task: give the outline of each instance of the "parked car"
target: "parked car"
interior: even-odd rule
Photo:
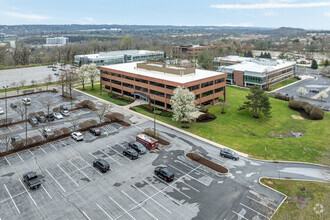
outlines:
[[[55,118],[59,120],[62,119],[63,119],[63,115],[61,113],[57,112],[55,112],[54,115]]]
[[[103,159],[95,159],[93,162],[93,166],[97,168],[102,172],[107,172],[110,168],[110,166],[108,162]]]
[[[160,166],[156,167],[154,171],[155,175],[162,179],[163,179],[168,182],[172,181],[174,178],[174,173],[167,167],[163,166]]]
[[[14,109],[17,108],[17,104],[13,103],[12,104],[11,102],[10,107]]]
[[[53,67],[52,71],[57,71],[57,69]]]
[[[47,68],[52,68],[53,66],[52,65],[48,65]]]
[[[30,124],[30,125],[34,126],[38,125],[38,120],[35,118],[29,118],[28,121]]]
[[[46,129],[43,129],[43,134],[45,138],[47,138],[52,135],[54,134],[52,130],[53,129],[48,128],[44,128]]]
[[[23,177],[24,182],[26,183],[30,190],[31,189],[36,189],[41,185],[41,181],[39,176],[34,172],[30,171],[30,172],[24,174]]]
[[[73,132],[71,135],[71,137],[77,141],[82,141],[83,139],[83,135],[79,132]]]
[[[65,105],[61,105],[60,108],[62,110],[68,110],[68,107]]]
[[[222,148],[224,149],[221,149],[220,154],[221,157],[224,157],[229,158],[234,160],[238,160],[239,158],[238,154],[231,150],[226,148]]]
[[[67,110],[63,110],[60,112],[63,116],[68,117],[69,115],[69,111]]]
[[[60,74],[57,72],[55,72],[54,75],[57,76]]]
[[[138,158],[138,152],[131,148],[128,148],[123,151],[123,155],[128,157],[132,159],[133,160]]]
[[[3,109],[0,107],[0,115],[4,114],[5,113]]]
[[[145,147],[140,143],[135,141],[131,141],[129,144],[129,146],[139,153],[140,154],[145,154],[147,151],[146,147]]]
[[[317,89],[310,89],[310,93],[319,93],[319,90]]]
[[[96,136],[102,135],[101,134],[101,130],[98,128],[90,128],[90,132]]]
[[[45,116],[48,121],[54,121],[55,119],[54,113],[51,113]]]
[[[31,99],[29,98],[23,98],[22,101],[23,104],[26,105],[31,105]]]
[[[16,136],[11,137],[11,142],[13,143],[19,141],[23,140],[22,139],[20,136],[16,135]]]
[[[41,115],[37,117],[38,122],[41,123],[45,123],[47,120],[45,116],[43,115]]]

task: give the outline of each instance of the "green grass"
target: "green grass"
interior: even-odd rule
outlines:
[[[90,86],[85,86],[85,90],[82,90],[82,87],[78,87],[77,89],[85,92],[89,94],[97,97],[106,100],[115,104],[122,105],[127,105],[127,103],[123,101],[111,98],[108,96],[108,92],[106,91],[102,91],[102,95],[100,95],[100,85],[98,84],[94,85],[94,90],[90,90],[93,88]]]
[[[35,67],[48,65],[52,65],[52,63],[48,63],[50,64],[34,64],[24,65],[10,66],[0,65],[0,70],[13,69],[20,68]]]
[[[298,81],[298,80],[294,78],[289,78],[291,79],[288,79],[279,83],[276,84],[272,86],[270,86],[270,90],[274,90],[290,84],[294,82]]]
[[[254,119],[250,113],[242,111],[237,111],[238,107],[246,100],[245,96],[248,94],[249,90],[227,86],[227,101],[230,106],[226,114],[219,114],[220,110],[219,106],[210,106],[209,111],[217,116],[216,120],[206,123],[190,123],[188,131],[210,140],[224,145],[239,151],[249,154],[254,158],[273,160],[296,161],[300,161],[330,165],[330,147],[329,143],[330,131],[329,127],[330,121],[330,114],[326,112],[323,120],[311,121],[313,120],[296,120],[291,118],[290,115],[299,115],[299,113],[289,108],[287,102],[270,97],[272,118],[261,118],[258,120]],[[282,134],[286,134],[293,130],[296,132],[304,132],[304,136],[300,138],[294,138],[290,137],[276,140],[275,136]],[[156,115],[157,119],[177,127],[181,127],[180,123],[172,121],[172,119]],[[136,107],[137,112],[153,117],[151,113]],[[265,154],[265,146],[267,149],[267,154]]]
[[[312,182],[306,181],[284,180],[270,179],[266,178],[261,180],[262,183],[278,191],[283,193],[289,197],[286,200],[275,214],[272,219],[276,220],[289,219],[307,219],[305,220],[314,219],[330,219],[329,203],[330,191],[330,186],[328,183]],[[318,214],[314,211],[314,207],[320,207],[315,205],[320,203],[323,207],[323,213]],[[302,191],[303,187],[306,191]]]
[[[28,86],[20,87],[19,94],[21,94],[21,91],[27,89],[35,89],[36,87],[37,86],[29,85]],[[7,92],[16,91],[18,91],[14,88],[9,88],[8,87]],[[38,88],[46,86],[46,83],[40,83],[42,84],[38,84]],[[54,85],[58,82],[52,82],[47,85],[49,86]],[[0,93],[4,93],[5,91],[5,89],[0,89]]]

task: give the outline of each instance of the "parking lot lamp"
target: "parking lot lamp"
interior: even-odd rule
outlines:
[[[8,120],[7,115],[7,91],[8,85],[2,87],[5,89],[5,102],[6,116],[6,122],[5,122],[7,126],[7,118]]]
[[[154,137],[156,137],[156,127],[155,114],[156,109],[155,108],[155,94],[154,97],[154,112],[153,110],[154,116]]]
[[[24,104],[25,108],[25,146],[27,146],[27,106],[25,105]]]

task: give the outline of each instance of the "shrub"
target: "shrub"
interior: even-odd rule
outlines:
[[[25,94],[34,93],[34,89],[29,89],[31,90],[23,90],[22,93]]]
[[[2,125],[9,124],[13,122],[13,118],[7,118],[7,124],[6,122],[6,118],[2,119],[0,119],[0,125]]]
[[[29,113],[28,115],[28,119],[33,118],[38,116],[38,114],[36,113]]]
[[[208,111],[208,107],[203,105],[201,105],[200,110],[202,112],[207,113]]]
[[[314,106],[310,104],[304,104],[303,107],[304,111],[309,114],[310,114],[310,113]]]
[[[162,116],[167,117],[173,117],[173,112],[163,111],[159,114]]]
[[[15,149],[23,149],[25,145],[25,140],[20,140],[22,141],[17,141],[13,143],[12,142],[12,147]]]
[[[143,133],[144,133],[152,137],[156,137],[155,138],[159,137],[160,134],[159,131],[156,130],[156,135],[153,128],[146,128]]]
[[[88,108],[91,110],[96,110],[95,103],[93,101],[87,100],[85,100],[81,102],[76,105],[77,107]]]
[[[37,112],[35,113],[39,115],[37,116],[44,116],[46,114],[42,111]]]
[[[323,119],[324,113],[324,112],[321,108],[314,106],[310,113],[310,115],[311,119],[315,120],[319,120]]]
[[[153,112],[157,115],[160,115],[162,111],[160,110],[156,110]]]
[[[61,136],[62,132],[59,130],[54,130],[53,133],[53,137],[52,135],[53,138]]]
[[[210,113],[205,113],[201,115],[196,119],[197,122],[201,122],[203,121],[215,119],[216,117],[214,114]]]
[[[153,106],[149,104],[142,104],[142,107],[152,112],[154,111],[154,106]]]
[[[97,121],[92,119],[90,120],[88,120],[79,124],[78,127],[81,129],[86,129],[90,127],[92,127],[96,125],[97,125]]]
[[[286,101],[290,101],[290,96],[287,96],[280,93],[276,93],[275,96],[276,99],[278,99]]]
[[[59,129],[62,133],[62,134],[66,135],[71,133],[71,130],[69,128],[65,127],[64,127],[60,129]]]
[[[289,102],[289,107],[293,109],[298,110],[303,109],[303,106],[307,104],[309,104],[309,103],[305,101],[291,100]]]
[[[61,111],[60,107],[55,107],[54,109],[53,107],[53,112],[60,112]]]
[[[192,159],[196,161],[198,161],[202,158],[201,157],[198,152],[193,152],[192,155]]]
[[[116,112],[111,112],[113,113],[109,113],[105,115],[105,118],[110,121],[123,121],[125,117],[123,114]]]

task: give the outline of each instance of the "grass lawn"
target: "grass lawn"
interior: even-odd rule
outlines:
[[[42,84],[38,84],[38,87],[31,85],[26,86],[22,87],[21,86],[19,92],[21,95],[21,91],[27,89],[34,89],[42,87],[45,87],[46,85],[46,83],[40,83]],[[14,88],[9,88],[8,87],[7,92],[14,91],[18,91]],[[52,82],[47,85],[50,86],[57,84],[57,82]],[[0,89],[0,93],[4,93],[5,91],[5,89]]]
[[[262,118],[258,120],[254,119],[250,113],[243,111],[237,111],[238,107],[247,99],[245,97],[250,90],[227,86],[227,101],[230,106],[226,114],[220,114],[219,106],[210,106],[209,111],[217,116],[216,120],[206,123],[190,123],[190,128],[186,130],[192,133],[242,152],[250,154],[252,158],[292,161],[300,161],[330,165],[330,147],[329,142],[330,138],[330,114],[326,112],[323,120],[311,121],[313,120],[296,120],[291,118],[290,115],[299,115],[299,113],[289,108],[287,102],[270,97],[272,118]],[[289,138],[276,139],[275,137],[280,134],[287,134],[292,130],[295,132],[304,132],[303,137],[299,138],[287,137]],[[172,121],[172,119],[157,115],[157,119],[177,127],[181,127],[180,123]],[[137,112],[153,117],[154,116],[150,113],[135,106]],[[267,147],[267,153],[265,156],[265,147]]]
[[[270,90],[274,90],[290,84],[294,82],[298,81],[298,80],[294,78],[290,78],[290,79],[283,81],[272,86],[270,86]]]
[[[97,97],[106,100],[115,104],[122,105],[127,105],[127,103],[123,101],[111,98],[108,96],[108,92],[106,91],[102,91],[102,95],[100,95],[100,84],[94,84],[94,90],[91,90],[92,87],[90,86],[85,86],[85,90],[82,90],[82,87],[78,87],[77,89],[85,92],[89,94]]]
[[[330,186],[328,183],[312,182],[306,181],[284,180],[270,179],[266,178],[261,180],[262,183],[278,191],[283,193],[289,197],[284,201],[284,202],[272,219],[276,220],[289,219],[330,219],[329,203],[330,193]],[[316,211],[320,210],[321,204],[323,207],[323,212],[318,215]],[[306,189],[303,191],[300,189]]]

